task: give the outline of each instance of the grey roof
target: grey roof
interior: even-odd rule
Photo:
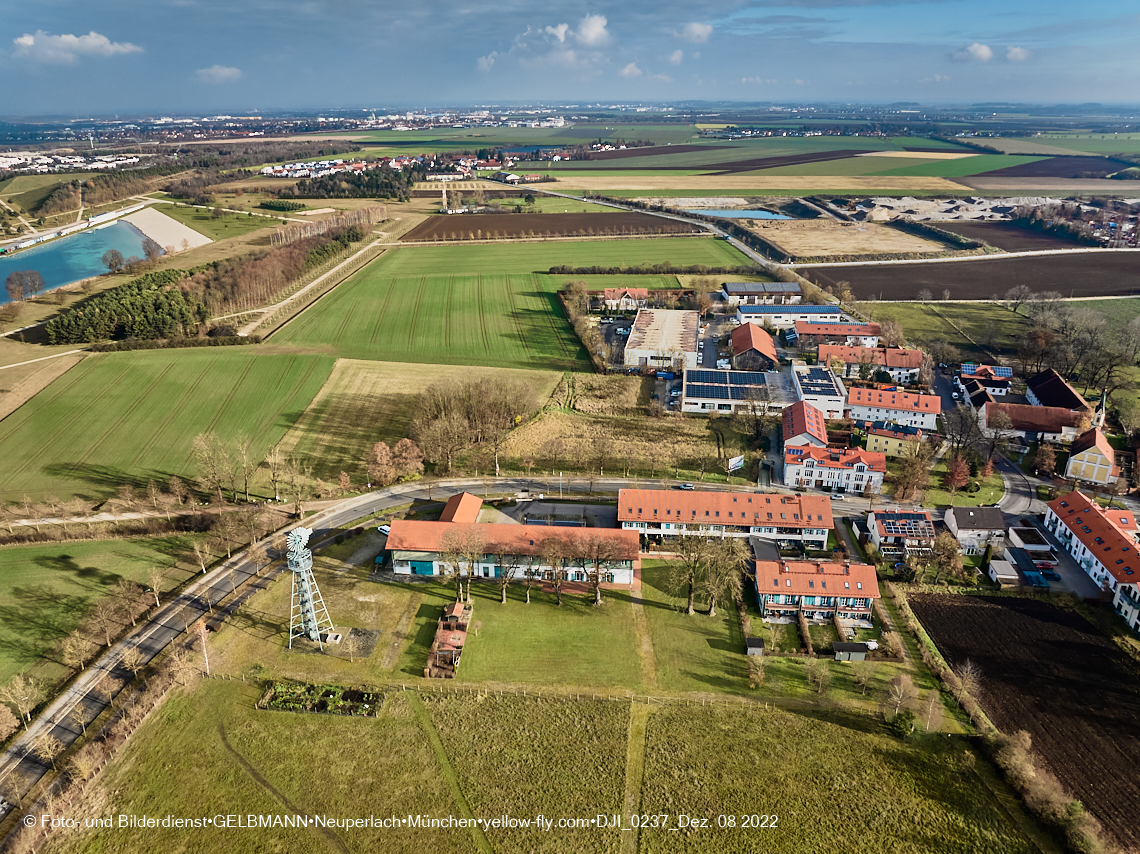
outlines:
[[[778,282],[725,282],[722,286],[725,293],[730,294],[754,294],[777,293],[800,293],[801,289],[798,283]]]
[[[834,642],[831,649],[835,652],[867,652],[869,648],[866,643],[856,642]]]
[[[770,540],[764,539],[756,535],[752,535],[749,537],[755,561],[780,561],[779,549],[776,543]]]
[[[956,524],[959,529],[974,530],[1005,530],[1004,516],[999,508],[970,508],[960,507],[947,510],[948,515],[952,513]]]
[[[764,642],[763,638],[749,637],[745,639],[746,648],[757,648],[764,649]]]
[[[782,305],[778,306],[739,306],[737,310],[743,314],[816,314],[839,315],[843,313],[841,308],[837,306],[799,305]]]

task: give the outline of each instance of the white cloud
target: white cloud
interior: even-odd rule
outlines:
[[[633,61],[619,71],[620,76],[627,78],[636,78],[642,76],[643,72]]]
[[[776,79],[764,79],[758,76],[752,77],[741,77],[741,84],[751,85],[774,84],[778,82]]]
[[[1029,50],[1019,47],[1008,47],[1006,54],[1006,60],[1012,62],[1018,62],[1027,60],[1031,55]]]
[[[16,57],[29,59],[36,61],[63,64],[74,64],[80,56],[103,57],[110,57],[115,55],[142,52],[142,47],[129,43],[112,42],[105,36],[93,31],[85,35],[78,36],[69,34],[51,35],[42,30],[38,30],[33,34],[25,34],[13,40],[16,47],[14,53]]]
[[[989,46],[976,42],[963,49],[954,53],[952,58],[962,61],[970,61],[987,62],[993,58],[993,51]]]
[[[476,62],[477,69],[482,72],[489,72],[493,66],[498,56],[498,51],[493,51],[485,56],[479,57]]]
[[[693,43],[706,43],[713,31],[713,25],[705,24],[694,22],[689,22],[683,27],[679,35],[682,38]]]
[[[214,84],[219,84],[228,83],[236,81],[242,77],[242,71],[238,68],[219,65],[214,65],[207,68],[200,69],[195,72],[198,79],[203,82]]]
[[[607,17],[600,15],[589,15],[582,19],[575,33],[575,38],[580,44],[591,47],[595,47],[603,45],[609,41],[610,35],[606,28],[607,24]]]
[[[570,25],[563,23],[555,27],[547,26],[544,31],[548,34],[555,37],[560,43],[565,41],[566,35]]]
[[[668,83],[672,83],[673,79],[669,75],[662,73],[657,73],[659,74],[652,75],[652,79]]]
[[[678,49],[673,52],[669,58],[670,64],[675,65],[680,65],[683,59],[684,54],[681,49]]]
[[[949,75],[934,74],[933,76],[924,78],[919,82],[925,83],[929,83],[933,82],[937,83],[946,81],[950,79]]]
[[[700,59],[702,53],[698,51],[694,51],[691,55],[693,59]]]

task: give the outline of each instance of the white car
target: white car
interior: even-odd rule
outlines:
[[[378,527],[377,531],[385,535],[386,536],[390,534],[390,525],[385,524]]]

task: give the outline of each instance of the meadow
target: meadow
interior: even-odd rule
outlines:
[[[195,207],[178,204],[168,204],[158,209],[163,213],[213,240],[217,240],[241,236],[250,232],[278,226],[283,221],[275,218],[265,218],[276,216],[270,211],[259,211],[264,216],[256,216],[247,214],[225,213],[217,217],[213,216],[212,209]]]
[[[197,434],[210,431],[229,441],[245,436],[250,442],[253,455],[259,460],[277,443],[312,399],[332,369],[333,359],[322,357],[254,354],[251,348],[212,348],[197,350],[150,351],[90,356],[0,423],[0,485],[0,500],[14,502],[29,494],[36,499],[50,493],[62,498],[78,495],[90,500],[105,499],[124,483],[143,488],[149,479],[165,482],[171,475],[194,476],[190,445]]]
[[[91,172],[76,172],[63,175],[55,174],[33,175],[17,175],[0,183],[0,195],[10,204],[18,207],[31,214],[35,214],[48,196],[59,187],[70,182],[92,177],[97,173]]]
[[[163,590],[175,588],[198,570],[187,557],[192,540],[184,535],[109,541],[84,541],[0,549],[0,685],[17,673],[27,671],[51,684],[67,671],[51,651],[79,625],[97,599],[104,597],[121,577],[147,586],[152,568],[159,568],[164,574]]]
[[[1006,355],[1015,354],[1028,327],[1027,319],[994,303],[969,303],[873,302],[859,304],[860,310],[878,320],[891,319],[899,322],[908,341],[917,345],[929,344],[934,341],[943,340],[950,342],[962,353],[963,359],[985,360],[989,358],[987,348]]]
[[[476,379],[486,376],[510,377],[530,383],[535,391],[536,402],[542,406],[562,377],[561,373],[510,369],[341,359],[308,407],[282,440],[280,447],[287,453],[295,452],[313,464],[313,475],[331,483],[336,481],[341,471],[348,471],[357,484],[366,481],[365,461],[369,450],[376,441],[387,441],[390,445],[409,435],[419,396],[428,386],[441,381]]]

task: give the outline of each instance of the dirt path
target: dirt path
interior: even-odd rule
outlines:
[[[409,702],[417,720],[437,758],[441,773],[448,786],[456,809],[462,818],[473,819],[473,814],[463,794],[456,774],[451,764],[437,732],[418,695],[409,691]],[[473,823],[470,830],[475,849],[486,854],[493,854],[493,850],[485,836],[483,829]]]
[[[655,655],[642,600],[639,596],[631,596],[631,606],[633,613],[634,623],[639,642],[638,650],[641,661],[642,674],[647,692],[657,687]]]
[[[411,625],[422,599],[422,595],[417,594],[409,597],[408,603],[395,628],[392,633],[392,641],[385,652],[381,665],[382,670],[393,670],[399,656]]]
[[[249,763],[229,742],[223,725],[219,724],[218,729],[221,741],[225,748],[249,776],[281,803],[292,813],[296,815],[307,815],[307,811],[298,807],[291,802]],[[324,839],[332,848],[345,854],[350,854],[344,842],[332,831],[326,828],[317,828],[313,827],[314,834]]]
[[[621,837],[621,854],[634,854],[638,851],[639,829],[625,826],[629,816],[639,813],[640,797],[643,784],[647,726],[652,709],[651,705],[633,703],[630,710],[630,722],[628,739],[624,797],[623,802],[623,816],[628,818],[623,822],[622,833],[630,835]]]

